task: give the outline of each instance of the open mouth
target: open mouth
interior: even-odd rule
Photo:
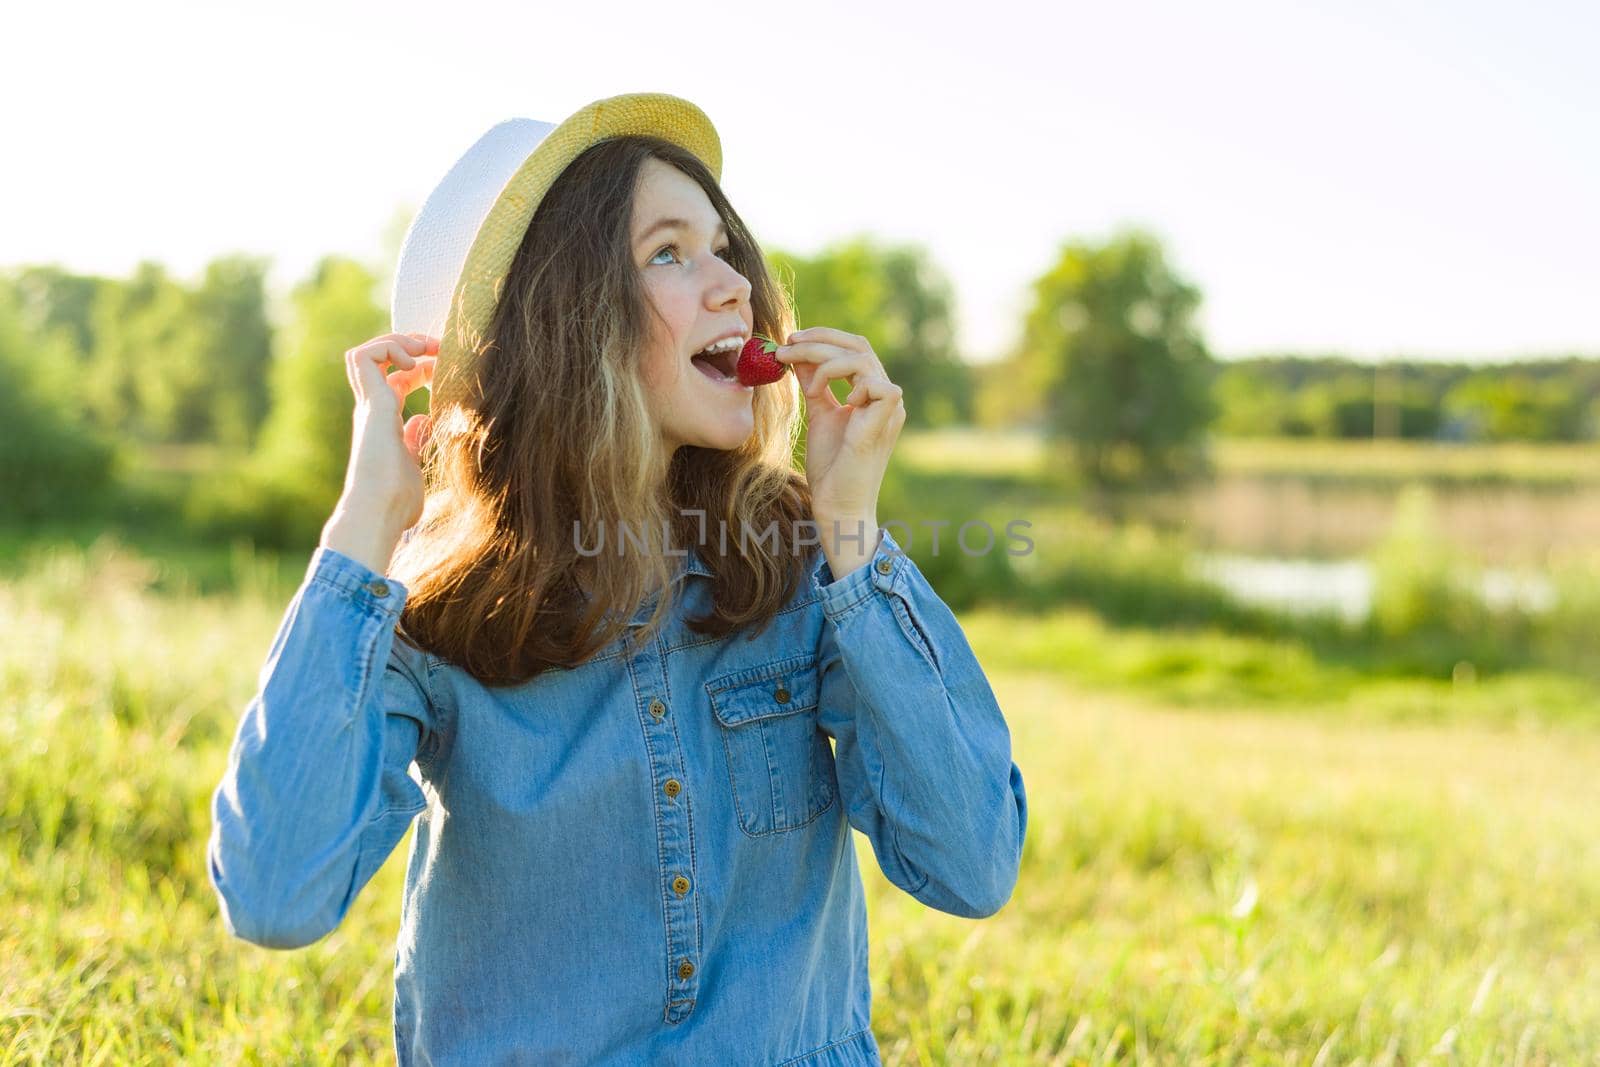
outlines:
[[[737,371],[738,350],[728,350],[724,351],[707,353],[703,351],[692,356],[691,361],[703,375],[717,382],[725,384],[738,384]]]

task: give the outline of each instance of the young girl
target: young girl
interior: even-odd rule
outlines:
[[[294,949],[324,937],[413,824],[395,966],[394,1035],[399,1064],[878,1064],[870,1021],[867,922],[851,827],[867,835],[886,878],[931,908],[974,919],[996,913],[1016,884],[1027,804],[1000,707],[956,619],[876,517],[878,490],[905,411],[867,339],[823,326],[799,331],[758,246],[720,191],[720,144],[694,105],[659,93],[599,100],[556,127],[541,124],[491,179],[488,211],[443,212],[440,198],[486,157],[485,137],[440,186],[407,236],[411,254],[426,219],[465,218],[471,250],[448,277],[449,322],[442,338],[393,332],[346,352],[356,423],[344,492],[279,627],[214,798],[208,869],[229,931],[258,945]],[[726,380],[732,359],[702,349],[755,332],[788,341],[776,358],[795,373],[756,387]],[[430,385],[430,414],[400,425],[406,395]],[[804,475],[793,468],[804,393]],[[827,387],[839,378],[854,386],[842,405]]]

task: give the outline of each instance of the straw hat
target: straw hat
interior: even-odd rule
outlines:
[[[661,93],[630,93],[594,101],[557,124],[525,118],[511,118],[492,127],[464,153],[437,184],[410,225],[401,248],[393,285],[390,328],[398,333],[421,332],[441,339],[430,397],[431,413],[465,397],[473,377],[471,339],[487,333],[509,268],[543,195],[570,162],[599,141],[622,135],[649,134],[676,143],[696,155],[720,182],[722,162],[720,139],[705,113],[687,100]]]

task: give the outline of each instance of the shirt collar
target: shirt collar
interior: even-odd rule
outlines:
[[[705,577],[712,577],[712,571],[693,547],[688,547],[687,555],[684,559],[684,570],[690,573]]]
[[[682,580],[686,575],[694,575],[702,577],[712,577],[712,571],[692,545],[685,549],[686,555],[679,557],[681,565],[674,576],[674,581]],[[636,608],[629,620],[629,626],[639,626],[645,624],[655,609],[658,594],[651,594]]]
[[[685,549],[687,555],[679,558],[684,562],[674,577],[674,582],[689,574],[709,578],[714,574],[693,545]],[[651,594],[635,610],[629,620],[629,626],[641,626],[647,622],[656,605],[657,594]],[[816,560],[810,571],[814,581],[824,585],[832,580],[832,575],[825,556],[819,549],[816,553]]]

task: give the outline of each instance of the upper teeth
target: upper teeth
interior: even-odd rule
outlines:
[[[702,352],[706,354],[717,353],[743,347],[743,337],[733,336],[708,345]]]

